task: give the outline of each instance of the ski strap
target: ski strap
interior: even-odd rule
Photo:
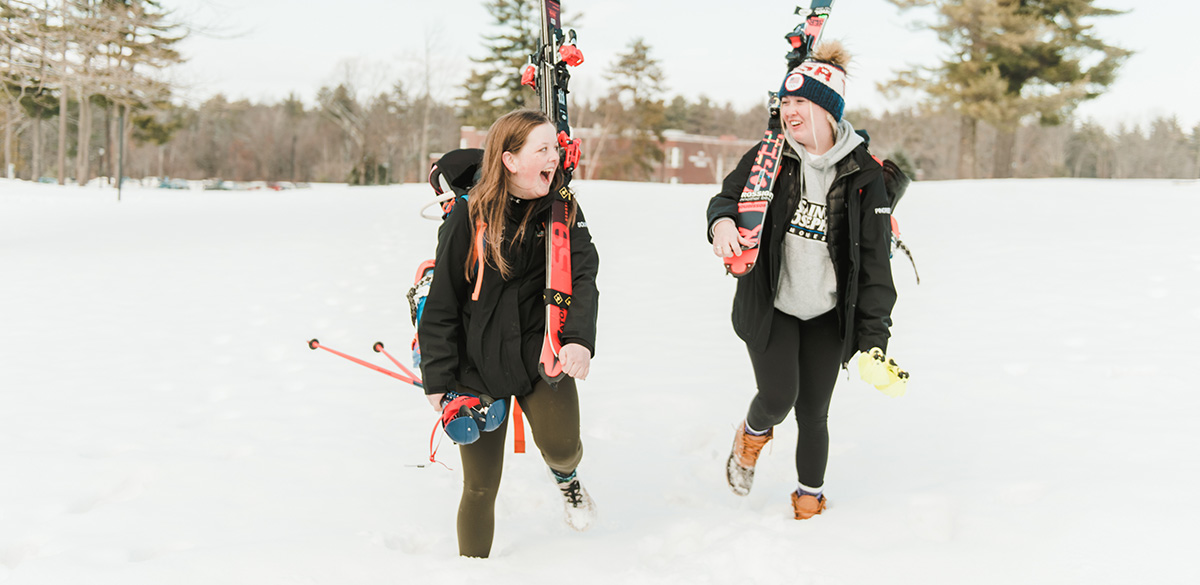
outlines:
[[[545,304],[548,305],[558,307],[564,310],[568,309],[570,306],[572,298],[570,293],[560,291],[550,288],[546,288],[544,291],[544,296]]]
[[[514,453],[525,453],[525,438],[524,425],[522,411],[515,397],[512,402],[512,410],[511,415],[514,422]]]

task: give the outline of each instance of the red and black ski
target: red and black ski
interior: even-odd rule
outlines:
[[[747,182],[739,199],[736,225],[741,236],[751,242],[750,246],[744,247],[740,256],[732,256],[723,260],[728,274],[738,277],[748,275],[756,264],[760,239],[768,207],[773,197],[773,186],[778,174],[779,164],[784,142],[783,130],[779,114],[779,99],[773,91],[770,96],[770,118]],[[787,55],[788,71],[797,66],[811,53],[819,38],[830,12],[833,0],[813,0],[804,22],[786,36],[793,49]],[[796,13],[800,14],[802,9],[797,7]]]
[[[572,29],[565,36],[561,24],[561,3],[557,0],[541,0],[541,39],[538,53],[532,56],[523,76],[523,83],[534,85],[539,94],[541,111],[549,117],[556,127],[559,144],[562,150],[562,171],[564,180],[561,187],[547,196],[552,198],[550,213],[546,225],[547,266],[545,295],[546,311],[546,326],[539,366],[539,371],[543,378],[554,387],[564,376],[559,356],[562,345],[560,337],[570,305],[572,288],[570,229],[569,220],[573,194],[568,186],[580,155],[579,143],[571,137],[567,105],[568,86],[570,75],[566,67],[582,64],[583,56],[575,46],[575,33]]]
[[[735,255],[724,259],[727,273],[737,277],[742,277],[749,273],[756,263],[759,249],[758,245],[765,219],[766,213],[773,196],[772,188],[776,178],[784,140],[778,114],[778,107],[773,98],[772,110],[776,113],[772,118],[768,129],[765,133],[747,182],[739,199],[736,224],[740,235],[753,243],[751,247],[744,247],[740,256]]]
[[[564,375],[558,354],[562,346],[560,337],[571,301],[572,283],[569,213],[570,191],[564,186],[555,194],[546,228],[547,246],[547,268],[545,297],[547,314],[545,335],[539,365],[539,372],[551,385],[555,385]]]

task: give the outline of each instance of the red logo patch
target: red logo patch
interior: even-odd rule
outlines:
[[[801,69],[803,73],[814,78],[824,78],[826,83],[830,83],[835,72],[830,68],[820,64],[810,62],[802,65]]]

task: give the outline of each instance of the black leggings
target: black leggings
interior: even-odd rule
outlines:
[[[746,421],[753,430],[766,430],[782,422],[793,408],[799,431],[795,458],[798,482],[810,487],[822,487],[828,456],[829,438],[827,420],[832,394],[838,376],[842,344],[835,310],[805,321],[775,310],[766,352],[749,351],[758,390],[750,406]]]
[[[483,432],[475,443],[460,446],[464,483],[457,520],[457,531],[460,555],[471,557],[488,557],[492,545],[494,530],[494,507],[501,478],[509,416],[501,427],[489,432]],[[517,399],[530,428],[533,439],[544,460],[550,468],[565,475],[575,470],[582,458],[582,446],[580,435],[578,395],[574,380],[568,376],[563,378],[554,389],[540,379],[532,393]],[[459,388],[466,393],[471,391],[466,388]]]

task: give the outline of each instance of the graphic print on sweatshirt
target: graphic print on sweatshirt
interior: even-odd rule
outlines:
[[[823,242],[827,241],[827,210],[825,205],[812,202],[807,199],[803,199],[798,207],[795,215],[790,223],[788,231],[792,234],[808,239]]]

